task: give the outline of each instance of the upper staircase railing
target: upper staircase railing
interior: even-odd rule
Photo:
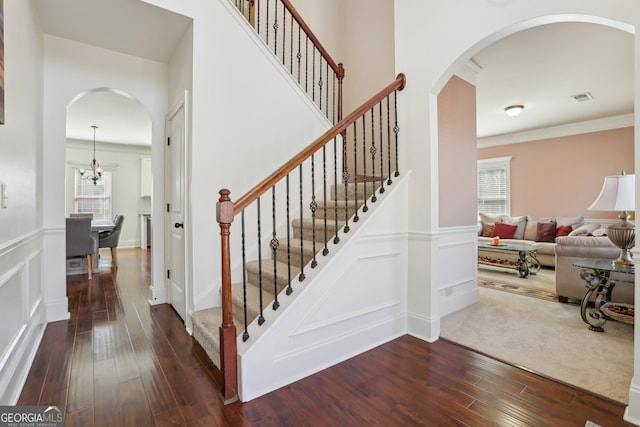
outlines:
[[[223,317],[220,329],[220,353],[224,400],[233,399],[237,390],[237,334],[234,320],[232,287],[235,287],[235,298],[243,309],[242,318],[244,342],[250,338],[249,325],[256,317],[258,326],[265,322],[264,310],[272,297],[271,309],[275,311],[279,308],[279,293],[284,289],[289,296],[294,290],[294,277],[302,283],[307,268],[315,268],[321,258],[329,253],[330,243],[339,244],[341,234],[350,232],[350,223],[359,221],[360,217],[386,188],[399,175],[398,148],[397,91],[404,89],[406,78],[400,73],[393,82],[339,122],[264,180],[234,202],[230,198],[230,191],[222,188],[217,206],[217,219],[221,232],[222,309]],[[230,227],[236,216],[240,216],[241,238],[234,250],[237,274],[242,276],[242,282],[232,286],[232,251]],[[250,266],[246,259],[250,256],[258,259]],[[249,287],[254,291],[254,297],[248,297]],[[269,253],[270,257],[264,257],[262,253]]]
[[[337,63],[329,54],[289,0],[232,0],[235,5],[255,29],[269,48],[301,86],[327,118],[334,124],[342,120],[342,84],[345,73],[342,63]]]

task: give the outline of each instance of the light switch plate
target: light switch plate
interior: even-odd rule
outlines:
[[[0,204],[1,208],[7,208],[8,206],[8,192],[6,184],[0,184]]]

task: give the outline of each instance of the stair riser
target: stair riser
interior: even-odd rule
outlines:
[[[370,182],[357,184],[357,195],[358,199],[363,200],[366,198],[370,198],[372,194],[380,185],[379,181],[375,183]],[[345,192],[347,192],[347,198],[350,200],[355,200],[356,196],[356,184],[351,183],[346,186],[340,184],[337,189],[337,200],[345,200]],[[335,193],[334,188],[332,188],[331,197],[333,200],[335,197]]]
[[[263,292],[265,292],[265,299],[267,292],[269,300],[273,299],[274,285],[274,281],[273,274],[263,273],[262,280]],[[278,292],[280,292],[288,285],[287,276],[287,270],[283,271],[278,271],[278,275],[277,279],[278,285]],[[259,272],[247,272],[247,280],[250,285],[258,287],[260,283]],[[292,280],[296,278],[298,274],[298,269],[292,270]]]
[[[343,207],[338,208],[338,221],[344,221],[345,215],[345,211],[347,211],[347,217],[351,217],[355,213],[356,209],[355,206],[349,208],[348,211]],[[335,221],[335,209],[332,207],[328,208],[326,212],[326,217],[328,221]],[[319,208],[316,212],[316,219],[323,221],[325,217],[325,209]]]
[[[312,241],[313,237],[313,231],[312,227],[305,227],[301,228],[294,225],[293,228],[293,234],[294,238],[299,239],[302,233],[302,239]],[[316,241],[316,246],[319,248],[323,247],[324,233],[323,223],[316,223],[315,237]],[[328,241],[331,241],[335,235],[335,224],[332,225],[328,224],[327,231]],[[340,225],[340,229],[344,228]]]
[[[302,266],[307,264],[313,257],[313,250],[308,250],[306,246],[303,254],[302,261],[300,255],[300,248],[292,248],[290,254],[288,256],[286,247],[282,248],[279,248],[276,255],[276,259],[280,262],[287,263],[290,258],[291,265],[296,267],[297,272]],[[309,248],[312,248],[312,244],[313,243],[309,242]],[[316,243],[317,248],[319,243]]]

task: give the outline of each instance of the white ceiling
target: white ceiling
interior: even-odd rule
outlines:
[[[569,23],[555,23],[520,32],[497,41],[470,59],[481,69],[476,77],[477,89],[477,120],[478,138],[487,139],[495,136],[585,121],[633,114],[633,35],[597,24]],[[182,36],[191,23],[190,19],[158,8],[138,0],[35,0],[46,33],[161,62],[167,62]],[[70,108],[67,124],[69,136],[78,139],[92,139],[91,124],[99,125],[97,140],[146,144],[150,143],[150,132],[146,140],[140,136],[148,131],[149,123],[133,117],[149,117],[142,107],[136,104],[125,106],[122,98],[111,93],[96,92],[86,99],[81,99]],[[504,106],[520,103],[526,107],[520,116],[512,119],[504,114]],[[571,96],[590,91],[594,100],[581,103],[574,101]]]

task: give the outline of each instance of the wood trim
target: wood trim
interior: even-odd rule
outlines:
[[[330,129],[286,163],[244,195],[237,200],[234,204],[234,216],[240,212],[301,164],[308,158],[345,130],[364,114],[386,97],[396,90],[403,90],[406,84],[406,76],[401,72],[392,83],[383,89],[338,123]]]

